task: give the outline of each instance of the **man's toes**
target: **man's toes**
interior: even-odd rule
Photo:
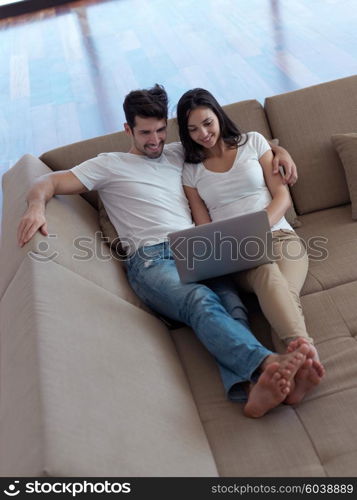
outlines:
[[[281,378],[278,383],[278,387],[281,389],[290,388],[290,382],[284,378]]]
[[[275,373],[274,371],[271,375],[271,379],[275,382],[278,382],[281,378],[282,380],[282,376],[278,369],[278,368],[277,366]]]
[[[279,366],[280,366],[278,362],[273,362],[269,364],[268,364],[262,373],[262,375],[265,375],[265,377],[269,377],[275,376],[273,375],[280,372],[278,372]]]
[[[292,371],[288,368],[284,368],[284,367],[280,369],[280,372],[282,376],[283,377],[288,380],[290,379],[292,375]]]
[[[288,396],[289,392],[290,394],[290,389],[289,385],[287,385],[281,388],[281,392],[284,396]]]

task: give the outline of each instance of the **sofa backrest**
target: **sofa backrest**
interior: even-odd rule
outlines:
[[[341,133],[357,132],[357,76],[352,76],[296,91],[267,98],[265,102],[265,108],[273,135],[279,139],[280,145],[286,148],[291,154],[296,162],[299,174],[299,180],[291,190],[294,204],[298,214],[303,214],[348,203],[349,195],[344,172],[342,165],[331,143],[331,135]]]
[[[123,131],[114,133],[79,142],[75,143],[49,151],[41,155],[40,159],[49,167],[55,171],[69,169],[103,152],[124,151],[129,151],[131,144],[130,138]],[[271,137],[269,126],[262,106],[257,100],[249,100],[225,106],[224,108],[233,121],[244,131],[249,131],[254,130],[263,134],[266,138],[270,139]],[[175,119],[168,120],[168,135],[167,142],[177,141],[179,138]],[[82,195],[97,209],[97,192],[92,192]]]

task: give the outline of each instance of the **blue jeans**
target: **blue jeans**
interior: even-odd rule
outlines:
[[[232,318],[223,305],[217,294],[207,286],[201,283],[184,284],[180,281],[172,254],[168,243],[164,242],[157,245],[142,247],[129,257],[126,262],[129,282],[136,293],[149,307],[161,314],[186,324],[192,328],[199,339],[215,358],[218,364],[225,389],[229,398],[236,401],[244,401],[247,395],[240,384],[256,378],[258,368],[265,358],[272,353],[261,344],[242,321]]]
[[[207,286],[218,295],[224,307],[230,316],[244,324],[249,329],[248,317],[247,310],[242,301],[238,293],[236,284],[230,275],[228,275],[203,281],[200,283]]]

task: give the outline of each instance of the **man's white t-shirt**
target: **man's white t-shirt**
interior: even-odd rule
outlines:
[[[206,169],[203,163],[195,164],[185,163],[183,171],[183,184],[197,189],[200,196],[206,204],[212,221],[221,220],[258,211],[265,209],[272,199],[270,192],[266,184],[259,160],[267,151],[271,149],[269,144],[263,136],[257,132],[249,132],[247,142],[237,149],[237,155],[231,169],[225,172],[214,172]],[[273,231],[279,229],[292,229],[283,216],[271,229]]]
[[[167,240],[168,233],[193,226],[190,209],[182,185],[183,151],[181,143],[172,143],[164,146],[162,155],[157,159],[151,159],[145,156],[118,152],[101,154],[71,169],[72,173],[77,177],[88,190],[97,190],[110,219],[119,234],[123,248],[130,254],[143,245],[154,245]]]

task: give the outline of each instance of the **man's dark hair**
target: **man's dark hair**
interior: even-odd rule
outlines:
[[[159,119],[163,119],[167,120],[168,112],[168,99],[167,94],[163,86],[155,83],[155,86],[149,89],[131,91],[125,98],[123,105],[126,121],[132,130],[135,126],[135,117],[138,116],[144,118],[148,118],[153,117]]]
[[[191,139],[188,129],[188,119],[191,111],[199,107],[206,107],[211,109],[217,117],[219,122],[221,137],[226,144],[231,148],[237,148],[247,142],[247,136],[242,144],[244,136],[234,123],[228,116],[211,93],[204,89],[200,88],[195,88],[185,93],[180,99],[177,106],[177,120],[179,128],[180,139],[185,151],[185,161],[189,163],[200,163],[205,159],[206,155],[205,148]]]

